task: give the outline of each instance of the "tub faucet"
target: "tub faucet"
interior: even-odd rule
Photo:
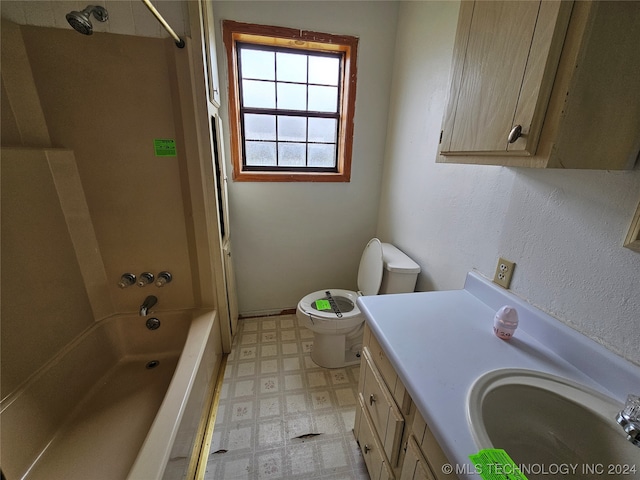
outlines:
[[[633,444],[640,447],[640,397],[635,395],[630,394],[624,407],[616,416],[616,420],[624,430],[627,435],[627,439]]]
[[[151,295],[146,297],[139,310],[139,315],[142,316],[147,316],[150,308],[154,306],[157,302],[158,300],[156,296]]]

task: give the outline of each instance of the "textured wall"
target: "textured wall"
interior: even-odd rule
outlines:
[[[375,230],[381,178],[396,18],[397,3],[391,2],[213,2],[218,27],[223,19],[254,23],[291,27],[359,37],[358,58],[358,76],[353,147],[352,178],[350,183],[267,183],[229,182],[231,237],[233,243],[240,312],[245,314],[291,308],[307,293],[324,288],[355,288],[358,264],[363,250]],[[228,133],[226,57],[218,28],[217,35],[222,98],[221,115]],[[230,158],[227,153],[228,172],[231,178]],[[335,8],[339,5],[340,13],[336,15]]]
[[[379,236],[398,245],[424,268],[417,285],[420,290],[441,290],[462,288],[466,272],[475,270],[492,279],[498,256],[503,256],[517,263],[511,286],[513,292],[632,361],[640,365],[640,255],[621,246],[640,198],[640,169],[628,172],[535,170],[472,165],[444,165],[435,163],[456,25],[458,5],[452,2],[406,2],[400,7],[384,174],[378,229]]]

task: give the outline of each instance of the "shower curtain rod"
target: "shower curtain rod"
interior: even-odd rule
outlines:
[[[141,0],[167,31],[175,41],[177,48],[184,48],[185,43],[175,32],[169,25],[158,11],[152,4],[150,0]]]

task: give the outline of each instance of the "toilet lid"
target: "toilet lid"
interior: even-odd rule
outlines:
[[[382,244],[377,238],[373,238],[367,245],[362,255],[359,267],[357,283],[359,291],[364,295],[377,295],[381,285],[383,273],[383,259]]]

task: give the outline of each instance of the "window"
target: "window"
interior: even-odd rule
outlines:
[[[223,35],[227,54],[229,77],[229,108],[234,179],[242,181],[315,181],[346,182],[350,180],[351,155],[355,101],[357,38],[282,28],[223,21]]]

